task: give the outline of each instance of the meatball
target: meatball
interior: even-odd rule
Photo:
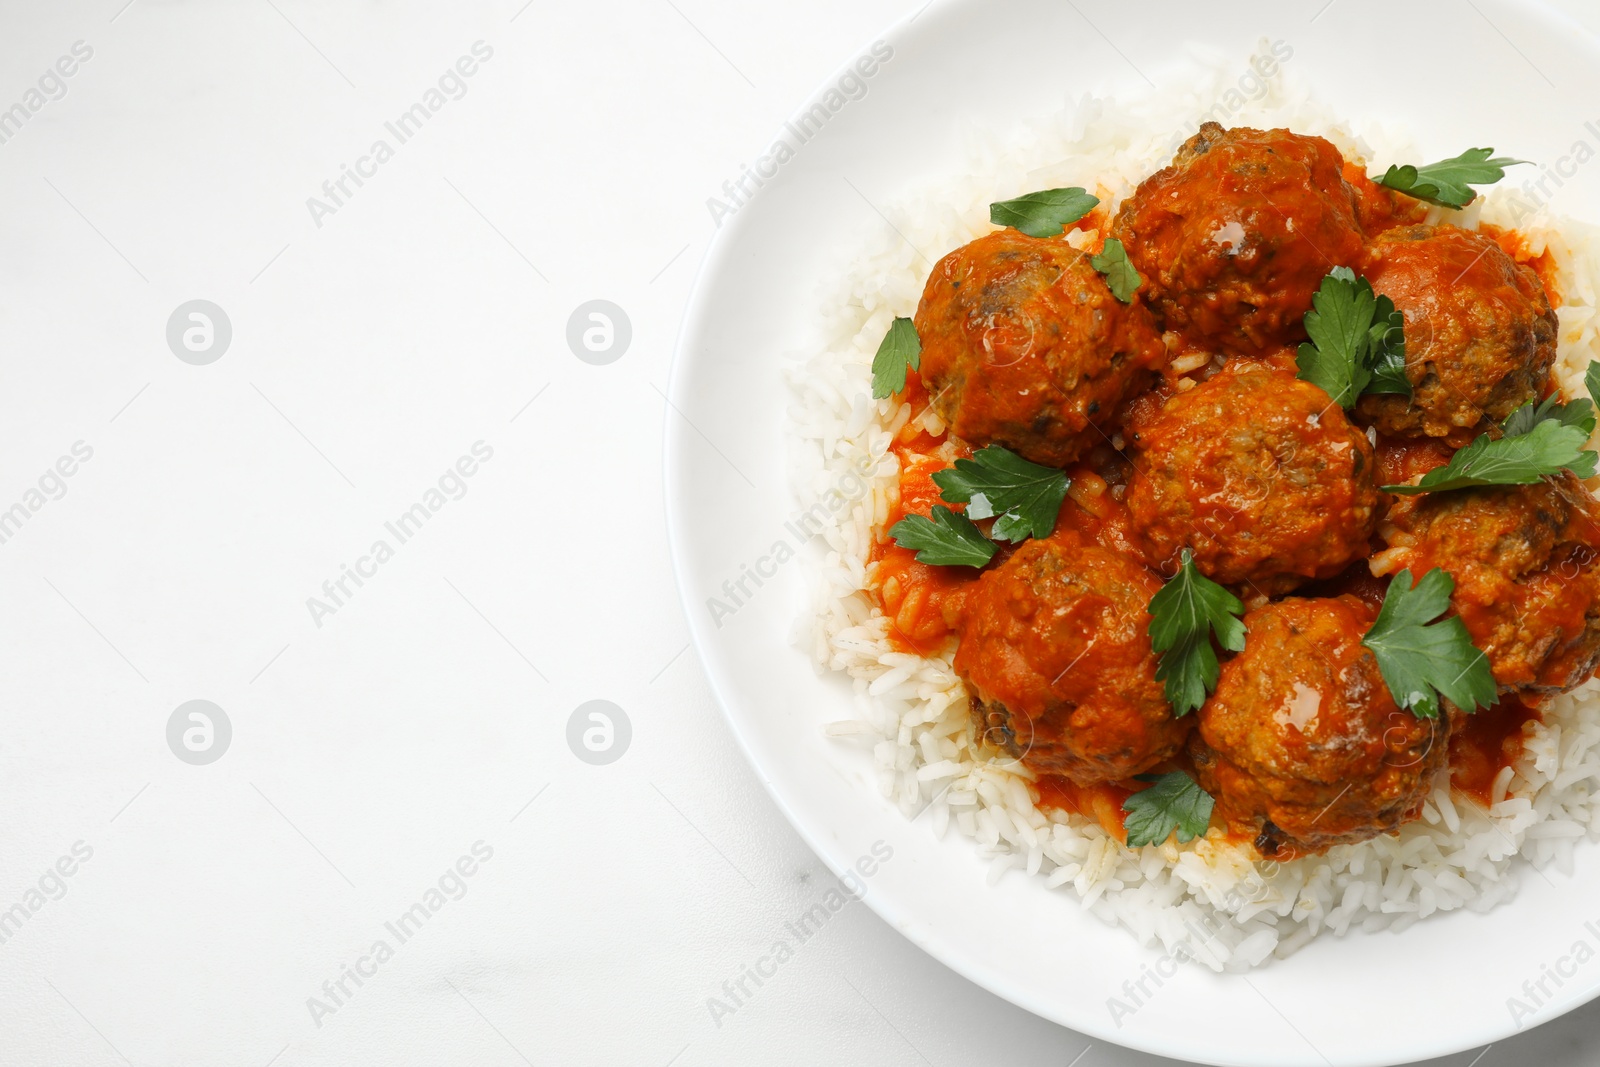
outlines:
[[[1160,579],[1135,562],[1063,529],[1047,541],[1028,541],[1001,566],[986,573],[971,590],[965,605],[955,666],[973,694],[975,716],[986,739],[1013,753],[1037,772],[1064,775],[1081,785],[1124,779],[1175,755],[1182,747],[1192,720],[1175,720],[1156,674],[1157,663],[1148,634],[1150,598],[1162,587]]]
[[[1111,228],[1151,287],[1153,306],[1169,330],[1183,331],[1194,342],[1230,353],[1253,354],[1304,338],[1303,319],[1321,282],[1334,267],[1356,265],[1365,242],[1357,221],[1354,189],[1342,178],[1343,157],[1327,140],[1281,130],[1230,129],[1210,121],[1179,149],[1171,165],[1146,179],[1120,209]]]
[[[1375,610],[1352,595],[1329,599],[1289,598],[1246,614],[1246,650],[1223,665],[1217,687],[1201,711],[1190,749],[1198,777],[1234,833],[1250,833],[1261,855],[1284,857],[1359,842],[1392,830],[1416,815],[1448,758],[1449,718],[1420,719],[1397,706],[1383,681],[1376,659],[1360,642],[1376,618]]]
[[[1265,595],[1280,595],[1305,581],[1332,577],[1365,553],[1381,513],[1374,449],[1325,391],[1278,367],[1251,360],[1233,360],[1206,382],[1174,396],[1155,413],[1129,423],[1133,472],[1126,499],[1135,536],[1152,567],[1171,574],[1181,549],[1192,550],[1196,566],[1212,579]]]
[[[998,443],[1035,462],[1062,467],[1105,436],[1096,428],[1110,423],[1120,402],[1151,384],[1153,369],[1166,363],[1166,350],[1143,303],[1120,304],[1084,254],[1062,240],[1033,238],[1011,229],[985,236],[944,257],[930,275],[915,320],[922,345],[920,370],[935,409],[956,435],[975,445]]]
[[[1408,375],[1414,396],[1368,395],[1359,400],[1358,413],[1390,436],[1449,438],[1454,445],[1466,444],[1486,422],[1499,422],[1524,403],[1544,396],[1556,350],[1558,322],[1540,278],[1532,269],[1518,264],[1489,237],[1450,225],[1401,227],[1380,235],[1369,247],[1365,275],[1377,292],[1391,298],[1405,318]]]
[[[1457,582],[1451,601],[1477,647],[1487,655],[1496,681],[1503,691],[1564,692],[1588,680],[1600,662],[1600,509],[1572,472],[1563,472],[1534,485],[1485,487],[1402,498],[1382,530],[1389,547],[1372,561],[1374,572],[1391,573],[1408,567],[1416,578],[1437,566],[1447,571]]]

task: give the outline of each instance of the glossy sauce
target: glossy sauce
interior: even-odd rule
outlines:
[[[1454,450],[1437,438],[1416,438],[1412,439],[1380,437],[1377,446],[1377,474],[1380,485],[1400,485],[1449,463]]]
[[[1451,782],[1455,793],[1469,797],[1485,807],[1490,806],[1493,783],[1502,769],[1515,764],[1522,754],[1525,723],[1541,721],[1538,708],[1515,697],[1502,696],[1498,704],[1459,720],[1451,738],[1450,751]]]

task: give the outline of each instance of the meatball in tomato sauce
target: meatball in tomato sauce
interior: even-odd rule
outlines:
[[[1177,153],[1171,165],[1148,178],[1121,207],[1111,228],[1150,287],[1152,305],[1167,329],[1183,332],[1192,343],[1229,353],[1254,354],[1304,338],[1303,319],[1322,280],[1334,267],[1356,265],[1365,242],[1357,221],[1354,189],[1342,178],[1343,158],[1329,141],[1284,130],[1226,129],[1208,122]]]
[[[1393,830],[1416,815],[1448,758],[1449,718],[1419,719],[1394,703],[1373,654],[1360,643],[1376,618],[1376,610],[1354,596],[1329,599],[1289,598],[1252,611],[1243,618],[1249,633],[1244,651],[1223,665],[1217,687],[1201,711],[1190,749],[1198,777],[1233,832],[1249,834],[1261,855],[1285,859],[1342,844],[1353,844]]]
[[[1409,568],[1415,576],[1439,566],[1455,579],[1452,603],[1476,646],[1486,654],[1496,681],[1503,690],[1550,694],[1568,691],[1590,678],[1600,663],[1600,506],[1571,472],[1566,471],[1533,485],[1484,487],[1401,498],[1383,531],[1389,547],[1373,560],[1373,570],[1390,573]]]
[[[1162,587],[1160,579],[1133,561],[1064,530],[1045,541],[1028,541],[999,567],[985,574],[968,593],[954,665],[973,693],[975,716],[985,739],[1023,760],[1038,773],[1063,775],[1081,785],[1120,780],[1148,769],[1180,751],[1193,720],[1175,720],[1156,675],[1157,663],[1148,634],[1150,598]]]
[[[1098,428],[1109,425],[1121,401],[1147,388],[1167,355],[1148,310],[1140,303],[1120,304],[1084,254],[1062,240],[1035,238],[1007,229],[976,240],[940,260],[930,276],[914,321],[922,344],[920,372],[934,408],[958,437],[973,445],[1001,444],[1037,463],[1064,466],[1107,435]]]
[[[1492,238],[1453,226],[1403,226],[1380,235],[1369,247],[1365,275],[1378,293],[1388,296],[1404,315],[1408,375],[1414,395],[1367,395],[1360,400],[1357,412],[1389,436],[1445,438],[1460,447],[1489,423],[1502,421],[1518,407],[1547,393],[1559,324],[1537,272],[1512,260]]]
[[[1134,536],[1154,569],[1172,574],[1181,550],[1190,549],[1201,572],[1219,582],[1264,597],[1284,593],[1305,581],[1332,577],[1366,553],[1381,512],[1373,446],[1323,390],[1266,361],[1236,359],[1208,380],[1171,398],[1152,414],[1139,413],[1127,427],[1133,472],[1126,498]]]

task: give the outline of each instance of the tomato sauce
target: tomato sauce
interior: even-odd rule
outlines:
[[[1480,224],[1478,231],[1496,241],[1503,251],[1516,262],[1531,267],[1539,277],[1553,308],[1559,308],[1562,304],[1562,297],[1558,286],[1559,268],[1552,254],[1548,249],[1536,256],[1529,250],[1526,237],[1516,230],[1506,229],[1487,224]]]
[[[908,515],[928,516],[937,503],[961,513],[966,507],[945,502],[931,476],[970,454],[972,450],[947,434],[931,435],[922,427],[921,418],[930,402],[918,375],[910,374],[903,396],[917,414],[901,429],[892,445],[900,466],[898,501],[893,505],[871,553],[872,573],[881,608],[889,622],[889,641],[899,650],[924,655],[934,653],[951,634],[959,616],[961,593],[980,573],[972,568],[930,566],[916,561],[916,551],[898,546],[887,531]]]
[[[1426,205],[1378,184],[1371,178],[1363,166],[1353,160],[1344,163],[1343,176],[1355,191],[1356,215],[1368,239],[1380,233],[1400,226],[1420,224],[1427,214]],[[1355,269],[1357,264],[1347,264]]]
[[[1448,464],[1454,453],[1448,444],[1437,438],[1393,438],[1380,436],[1376,449],[1378,482],[1382,485],[1400,485]]]
[[[1458,719],[1449,744],[1452,790],[1474,800],[1485,807],[1489,806],[1494,781],[1503,768],[1514,765],[1522,754],[1525,724],[1540,721],[1540,712],[1535,704],[1512,696],[1502,696],[1497,705]]]
[[[1057,810],[1079,815],[1095,821],[1110,834],[1120,839],[1125,835],[1123,805],[1130,796],[1146,786],[1142,782],[1127,786],[1120,783],[1102,783],[1083,787],[1062,776],[1041,775],[1034,784],[1039,808],[1047,810]]]
[[[1066,229],[1086,232],[1096,236],[1098,247],[1090,246],[1088,250],[1092,254],[1096,254],[1103,249],[1104,235],[1110,232],[1112,220],[1107,204],[1111,197],[1108,191],[1103,188],[1097,190],[1101,203],[1076,222],[1069,225]]]

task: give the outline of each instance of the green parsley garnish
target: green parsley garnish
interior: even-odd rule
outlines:
[[[1590,396],[1562,403],[1558,394],[1553,394],[1537,405],[1530,401],[1513,412],[1502,424],[1503,435],[1507,438],[1526,434],[1543,422],[1552,421],[1581,430],[1586,439],[1594,433],[1597,423],[1596,403],[1600,398],[1600,361],[1591,361],[1585,375],[1585,383]]]
[[[1568,424],[1553,418],[1538,422],[1525,432],[1495,440],[1485,433],[1456,453],[1447,465],[1429,472],[1416,485],[1391,485],[1383,487],[1386,492],[1405,495],[1445,491],[1476,486],[1533,484],[1566,468],[1581,478],[1594,477],[1598,455],[1584,448],[1590,435],[1582,426]]]
[[[930,517],[909,514],[889,530],[890,535],[900,547],[918,550],[916,559],[925,564],[937,566],[961,565],[980,568],[990,561],[998,549],[967,517],[941,505],[934,505]]]
[[[1132,794],[1123,804],[1127,844],[1131,848],[1164,843],[1176,830],[1178,843],[1186,843],[1207,832],[1215,801],[1185,772],[1177,771],[1163,775],[1139,775],[1137,780],[1155,783],[1149,788]]]
[[[1406,350],[1403,313],[1397,309],[1390,298],[1381,294],[1377,296],[1372,326],[1369,331],[1369,358],[1372,375],[1364,393],[1412,396],[1413,388],[1406,373]]]
[[[896,317],[881,344],[872,363],[873,381],[873,397],[879,399],[888,398],[904,389],[909,369],[920,369],[921,341],[911,318]]]
[[[1165,682],[1165,694],[1177,718],[1199,708],[1217,683],[1220,667],[1211,639],[1213,631],[1223,649],[1236,652],[1244,648],[1246,629],[1239,617],[1244,611],[1243,604],[1223,587],[1202,575],[1194,565],[1191,551],[1182,552],[1180,571],[1154,595],[1148,608],[1152,618],[1148,631],[1155,651],[1161,655],[1155,679]]]
[[[1297,358],[1299,378],[1318,386],[1343,407],[1352,409],[1363,392],[1390,393],[1409,396],[1412,388],[1405,374],[1405,348],[1403,315],[1388,297],[1376,295],[1370,283],[1345,267],[1337,267],[1325,277],[1313,299],[1313,309],[1305,314],[1304,323],[1310,341],[1300,345]]]
[[[1123,303],[1131,303],[1133,296],[1142,284],[1142,278],[1127,256],[1124,246],[1118,239],[1108,238],[1105,242],[1101,253],[1091,258],[1090,263],[1095,270],[1105,276],[1108,284],[1117,300]]]
[[[934,473],[933,480],[941,489],[941,497],[948,502],[968,504],[966,515],[973,519],[997,518],[990,535],[998,540],[1013,541],[1047,537],[1052,531],[1068,486],[1068,480],[1062,471],[1032,463],[1002,447],[992,445],[978,451],[969,459],[957,459],[952,468]]]
[[[1385,174],[1377,180],[1379,184],[1439,206],[1461,209],[1473,202],[1478,194],[1469,186],[1495,184],[1503,178],[1507,167],[1522,164],[1526,161],[1502,157],[1492,158],[1494,148],[1471,148],[1454,158],[1419,167],[1408,165],[1391,166]]]
[[[1449,573],[1435,567],[1413,587],[1409,568],[1395,577],[1388,588],[1378,619],[1361,643],[1374,653],[1384,680],[1396,703],[1420,718],[1438,718],[1440,695],[1468,713],[1497,703],[1497,689],[1486,655],[1474,646],[1463,622],[1457,616],[1433,622],[1448,610],[1455,583]]]
[[[992,224],[1012,227],[1029,236],[1039,238],[1054,237],[1064,232],[1065,226],[1079,221],[1099,204],[1099,199],[1080,187],[1071,187],[1036,192],[990,205],[990,216]]]
[[[1535,406],[1531,400],[1514,411],[1502,424],[1503,433],[1508,438],[1527,434],[1540,423],[1552,421],[1581,430],[1586,438],[1594,432],[1596,425],[1595,405],[1588,399],[1581,398],[1564,404],[1559,402],[1559,396],[1554,394]]]

